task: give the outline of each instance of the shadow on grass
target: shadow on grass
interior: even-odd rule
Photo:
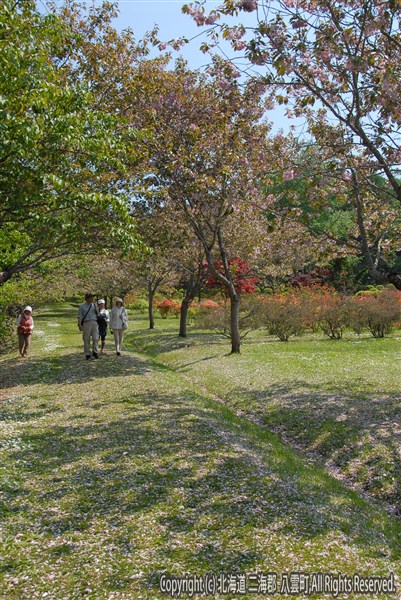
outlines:
[[[369,507],[331,478],[308,469],[282,449],[254,461],[234,431],[221,431],[222,421],[208,409],[194,408],[183,396],[134,393],[124,401],[128,416],[107,423],[53,427],[42,432],[28,431],[21,437],[24,450],[12,450],[12,459],[21,466],[20,483],[5,495],[4,525],[11,519],[10,528],[20,532],[33,528],[35,535],[57,537],[69,532],[88,532],[101,522],[104,529],[112,528],[116,552],[134,554],[141,542],[136,518],[148,516],[151,524],[146,532],[148,545],[153,543],[160,565],[168,558],[169,564],[182,560],[200,571],[250,570],[268,557],[267,540],[257,547],[251,540],[262,531],[306,541],[340,530],[357,545],[365,548],[367,535],[370,541],[369,555],[374,558],[378,543],[393,558],[400,556],[399,531],[383,533],[379,517]],[[123,533],[124,542],[118,542],[118,532]],[[12,523],[16,513],[18,524]],[[127,551],[127,538],[131,549]]]
[[[401,488],[401,430],[399,425],[401,418],[401,396],[355,395],[352,389],[345,391],[332,385],[328,392],[319,391],[317,385],[309,385],[302,381],[292,381],[290,385],[271,385],[262,391],[252,391],[246,388],[236,388],[225,404],[237,410],[244,409],[249,415],[257,418],[258,422],[268,429],[282,435],[286,442],[307,452],[320,462],[340,471],[347,481],[385,504],[390,511],[400,516]]]
[[[40,308],[37,312],[38,318],[49,318],[70,319],[71,315],[77,316],[80,303],[74,302],[64,301],[66,302],[53,303],[44,308]]]
[[[92,359],[88,362],[81,353],[51,357],[32,357],[28,359],[19,359],[9,358],[0,362],[0,390],[26,384],[59,384],[82,383],[101,378],[121,376],[128,376],[147,373],[151,370],[162,370],[164,367],[150,366],[149,361],[128,353],[118,357],[114,354],[100,355],[98,360]]]
[[[130,349],[146,352],[153,356],[166,353],[175,350],[184,349],[188,347],[196,345],[211,346],[220,346],[223,354],[225,350],[230,350],[230,341],[223,337],[209,332],[199,331],[192,331],[187,338],[180,338],[177,332],[170,332],[166,333],[166,330],[161,330],[137,329],[126,336],[126,342]]]

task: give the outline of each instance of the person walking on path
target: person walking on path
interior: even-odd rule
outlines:
[[[98,302],[98,318],[97,318],[100,340],[101,338],[101,353],[103,353],[105,346],[105,341],[107,333],[107,329],[110,319],[109,315],[109,311],[105,309],[105,301],[101,298]]]
[[[21,314],[17,318],[16,322],[17,326],[17,330],[19,342],[19,350],[21,357],[27,357],[30,349],[31,335],[34,328],[34,322],[32,316],[32,306],[26,306]]]
[[[123,340],[125,331],[128,327],[128,316],[125,307],[123,306],[123,302],[121,298],[117,298],[115,301],[115,306],[111,309],[110,328],[114,335],[115,346],[117,355],[120,356],[121,354]]]
[[[78,313],[78,327],[83,334],[84,348],[84,352],[87,360],[91,359],[91,355],[96,359],[98,359],[98,345],[99,333],[97,320],[98,316],[98,311],[95,304],[93,302],[93,294],[87,293],[85,296],[85,303],[80,305]],[[91,354],[90,338],[92,337],[92,343],[93,349]]]

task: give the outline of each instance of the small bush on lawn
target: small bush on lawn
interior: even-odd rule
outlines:
[[[348,325],[349,320],[346,308],[346,303],[342,297],[334,293],[327,293],[322,296],[322,300],[319,313],[319,321],[320,327],[325,335],[332,339],[341,339],[342,337],[344,328]]]
[[[188,309],[187,316],[187,323],[190,324],[194,324],[196,321],[197,316],[199,312],[199,305],[196,303],[191,303]]]
[[[198,306],[201,308],[206,308],[206,309],[210,308],[214,309],[219,307],[220,305],[216,302],[210,299],[206,299],[206,300],[201,301]]]
[[[188,309],[187,317],[188,323],[195,324],[197,323],[199,313],[203,310],[212,309],[216,309],[220,306],[217,302],[207,299],[200,302],[193,301],[190,305]]]
[[[259,312],[259,316],[261,324],[267,327],[269,334],[277,336],[282,341],[287,341],[292,335],[301,335],[305,329],[304,320],[304,308],[301,303],[299,294],[289,294],[284,296],[277,295],[266,299],[260,305]]]
[[[210,306],[201,305],[199,308],[195,318],[196,326],[201,329],[208,329],[229,338],[231,337],[230,316],[230,308],[227,303],[222,305]],[[258,328],[258,320],[255,314],[255,304],[245,301],[241,303],[239,325],[241,338],[243,338],[252,330]]]
[[[161,317],[165,319],[170,313],[175,315],[175,316],[179,315],[180,311],[180,303],[173,300],[168,299],[164,299],[161,301],[157,302],[156,306],[160,313]]]
[[[323,307],[327,304],[327,299],[331,297],[332,291],[327,286],[321,285],[316,285],[312,286],[305,286],[298,291],[293,293],[297,295],[298,302],[302,307],[302,314],[303,324],[306,329],[310,330],[314,333],[318,332],[321,327],[322,311]]]
[[[147,300],[142,298],[138,298],[133,301],[133,302],[129,303],[128,307],[133,310],[136,310],[140,312],[140,314],[145,314],[148,310],[148,308],[149,304]]]
[[[401,319],[400,293],[390,288],[384,288],[383,290],[379,290],[375,293],[368,292],[359,294],[350,300],[349,305],[350,323],[353,329],[356,333],[360,333],[366,327],[372,334],[375,338],[383,338],[385,334],[390,332],[395,324]]]
[[[281,294],[266,296],[255,295],[246,297],[241,301],[241,321],[240,328],[245,332],[264,326],[270,335],[275,335],[282,341],[288,341],[291,336],[301,336],[307,329],[315,333],[320,330],[331,339],[341,339],[345,329],[350,328],[359,335],[366,328],[376,337],[382,337],[389,332],[401,318],[401,294],[391,288],[377,289],[346,298],[326,286],[319,285]],[[194,308],[197,327],[210,329],[229,337],[230,325],[229,305],[221,306],[211,300],[206,300]]]
[[[348,319],[349,327],[359,336],[367,326],[367,322],[366,307],[364,302],[362,302],[360,297],[355,296],[347,298],[346,303],[346,310],[348,315]]]

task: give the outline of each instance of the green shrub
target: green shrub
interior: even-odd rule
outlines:
[[[196,326],[201,329],[208,329],[229,338],[231,337],[230,314],[230,310],[229,305],[217,305],[213,302],[211,305],[208,300],[203,306],[199,306],[195,319]],[[255,315],[255,305],[246,302],[241,303],[239,323],[240,335],[243,339],[251,330],[258,328],[258,320]]]
[[[15,319],[5,314],[0,313],[0,353],[8,351],[12,346],[15,334]]]
[[[364,294],[360,293],[351,300],[350,304],[351,326],[358,334],[366,327],[372,334],[375,338],[382,338],[385,334],[390,332],[395,324],[400,320],[401,316],[400,293],[390,288],[385,288],[373,294],[368,291]]]
[[[266,299],[260,303],[259,316],[262,325],[266,326],[269,334],[277,336],[282,341],[287,341],[292,336],[296,335],[298,336],[302,334],[305,328],[304,320],[304,308],[299,301],[299,296],[295,294],[289,294],[287,295],[277,295]]]
[[[145,314],[148,310],[148,304],[149,304],[147,300],[142,298],[138,298],[133,301],[133,302],[129,303],[128,308],[132,309],[133,310],[138,310],[141,314]]]

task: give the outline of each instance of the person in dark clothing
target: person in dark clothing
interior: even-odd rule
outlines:
[[[110,321],[109,312],[105,307],[105,302],[102,298],[98,302],[98,315],[97,319],[99,331],[99,335],[101,340],[101,347],[100,351],[103,353],[105,346],[105,342],[107,333],[107,329],[109,321]]]

